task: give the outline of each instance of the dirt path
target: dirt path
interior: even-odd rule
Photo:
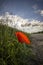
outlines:
[[[34,54],[36,54],[36,57],[40,64],[41,62],[43,65],[43,34],[41,33],[39,34],[31,34],[30,38],[32,43],[33,49],[32,49]]]
[[[31,37],[32,43],[39,45],[43,45],[43,34],[31,34]]]

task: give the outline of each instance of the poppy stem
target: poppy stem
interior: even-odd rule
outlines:
[[[26,46],[24,42],[23,45],[26,50]]]

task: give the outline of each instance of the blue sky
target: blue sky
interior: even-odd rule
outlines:
[[[11,14],[22,16],[20,17],[26,18],[32,20],[30,19],[35,19],[41,21],[43,21],[43,0],[0,0],[0,15],[5,13],[6,12],[13,13]]]

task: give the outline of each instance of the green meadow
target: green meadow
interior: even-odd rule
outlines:
[[[31,45],[26,45],[25,43],[25,47],[23,43],[22,45],[20,42],[19,43],[15,35],[15,31],[16,32],[20,30],[14,29],[5,25],[1,25],[0,23],[0,65],[36,65],[37,64],[36,59],[36,55],[33,53],[31,44],[33,43],[29,44]],[[29,38],[30,38],[30,34],[29,33],[25,33]],[[30,40],[31,40],[32,39],[30,39]]]

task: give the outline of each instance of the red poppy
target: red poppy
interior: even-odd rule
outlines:
[[[30,40],[28,38],[24,33],[20,32],[16,32],[15,35],[16,33],[16,37],[17,37],[19,42],[23,43],[30,44]]]

